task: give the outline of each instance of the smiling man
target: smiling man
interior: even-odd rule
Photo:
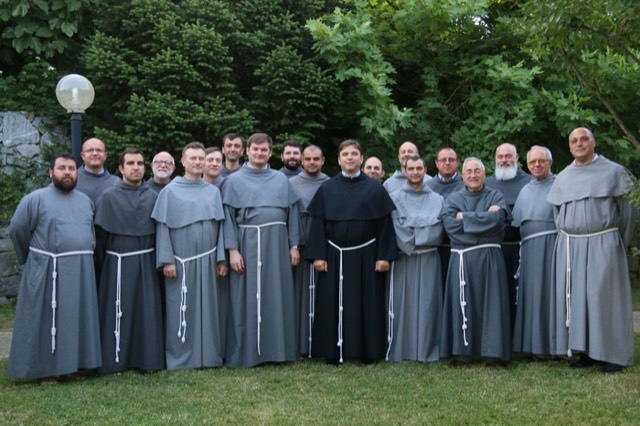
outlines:
[[[281,158],[284,166],[280,169],[289,179],[301,173],[303,169],[301,166],[302,152],[301,144],[299,142],[292,140],[288,140],[283,143]]]
[[[222,176],[223,162],[223,155],[219,147],[208,147],[205,151],[205,165],[203,175],[203,179],[207,182],[214,185],[220,189],[225,178]]]
[[[615,373],[633,364],[634,355],[631,293],[626,251],[632,235],[637,212],[627,197],[631,178],[624,167],[595,153],[596,142],[592,132],[586,128],[576,128],[569,135],[568,144],[575,161],[558,174],[547,198],[554,207],[555,222],[559,231],[554,260],[554,310],[555,326],[553,338],[555,345],[552,349],[556,355],[579,354],[581,358],[570,365],[574,368],[582,368],[600,364],[604,373]]]
[[[199,142],[191,142],[183,148],[182,162],[185,172],[184,177],[177,177],[159,194],[151,216],[157,222],[156,267],[161,268],[165,279],[166,315],[166,328],[165,332],[167,368],[171,370],[221,366],[223,359],[224,342],[221,327],[225,300],[217,277],[227,274],[222,227],[224,216],[219,189],[201,179],[205,158],[205,147]]]
[[[175,169],[175,160],[167,151],[161,151],[154,156],[151,164],[153,176],[146,181],[147,185],[158,194],[167,184],[171,183],[171,177]]]
[[[397,244],[401,252],[400,257],[395,263],[387,294],[389,299],[389,346],[386,359],[395,361],[410,360],[425,362],[439,361],[442,308],[443,281],[438,247],[441,243],[444,235],[444,227],[439,217],[443,202],[443,198],[424,184],[423,178],[426,173],[425,163],[422,158],[415,156],[408,158],[404,164],[407,184],[390,194],[397,208],[392,214]]]
[[[240,161],[244,152],[244,142],[241,136],[236,133],[229,133],[223,137],[222,153],[223,153],[225,159],[221,176],[226,177],[240,169],[241,165]]]
[[[116,176],[112,175],[104,167],[107,155],[104,143],[100,140],[96,138],[90,138],[83,143],[81,155],[84,164],[78,170],[78,181],[76,189],[86,194],[91,200],[95,204],[100,195],[108,188],[114,185],[119,180]]]
[[[136,148],[127,148],[120,154],[118,167],[123,179],[107,190],[97,200],[95,220],[97,244],[96,257],[100,270],[98,290],[103,365],[100,371],[104,373],[115,373],[133,368],[145,371],[163,370],[165,364],[161,291],[155,253],[156,225],[151,216],[158,195],[143,181],[145,169],[143,153]]]
[[[341,363],[346,359],[360,359],[366,362],[373,362],[383,359],[386,351],[386,328],[384,298],[385,278],[391,261],[396,259],[398,255],[391,214],[395,207],[392,200],[382,186],[361,172],[363,157],[361,148],[357,140],[350,139],[342,142],[339,146],[338,162],[342,172],[321,185],[308,207],[312,220],[305,257],[312,262],[319,275],[316,291],[315,317],[312,330],[311,356],[324,358],[330,363]]]
[[[519,227],[522,240],[520,247],[520,264],[518,275],[518,284],[517,307],[513,339],[513,348],[515,352],[530,354],[536,357],[547,357],[552,353],[550,334],[552,327],[551,315],[552,285],[553,278],[552,261],[557,235],[553,214],[553,206],[546,200],[556,176],[551,173],[552,154],[546,147],[533,146],[527,154],[527,166],[534,179],[522,188],[513,208],[513,226]]]
[[[307,211],[307,207],[320,185],[330,178],[321,171],[325,158],[320,147],[311,144],[303,151],[302,162],[303,172],[293,177],[289,181],[300,198],[299,203],[300,220],[303,233],[303,238],[301,254],[301,259],[304,259],[304,249],[309,233],[311,222],[311,216]],[[309,339],[313,317],[313,301],[318,272],[314,270],[309,262],[301,261],[294,271],[295,288],[296,328],[296,334],[298,342],[298,351],[301,356],[309,355]]]
[[[505,366],[511,357],[511,338],[509,304],[506,271],[500,245],[510,214],[504,198],[499,191],[486,187],[484,165],[478,158],[470,157],[463,162],[463,177],[466,189],[450,194],[445,201],[441,216],[446,231],[450,238],[452,248],[448,269],[444,300],[441,357],[453,357],[453,366],[471,362],[472,357],[481,357],[489,363]]]
[[[255,133],[247,141],[247,163],[237,172],[228,177],[223,186],[225,217],[224,231],[226,247],[229,251],[229,263],[231,270],[229,280],[230,301],[227,334],[226,364],[232,367],[249,367],[269,362],[285,362],[296,360],[296,346],[294,316],[294,291],[292,267],[299,263],[300,257],[298,248],[301,242],[298,207],[298,197],[284,174],[270,168],[268,163],[272,153],[272,140],[267,134]]]

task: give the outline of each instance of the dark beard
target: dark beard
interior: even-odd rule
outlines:
[[[298,162],[293,163],[287,162],[288,163],[284,163],[285,168],[286,168],[291,171],[295,171],[296,170],[300,167],[300,163]]]
[[[53,178],[52,181],[53,185],[57,188],[63,191],[68,192],[72,191],[76,186],[77,182],[77,179],[75,179],[71,178],[71,182],[65,182],[65,178],[59,179]]]

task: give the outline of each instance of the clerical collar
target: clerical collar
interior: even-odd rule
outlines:
[[[456,178],[458,174],[455,172],[453,176],[452,174],[452,177],[448,179],[444,178],[440,173],[437,174],[437,178],[442,182],[445,183],[450,181]]]
[[[352,175],[350,175],[346,173],[343,171],[341,172],[343,176],[347,178],[352,179],[359,177],[361,173],[359,169],[357,172]]]
[[[265,167],[260,168],[252,166],[248,161],[246,164],[247,168],[248,167],[255,170],[265,170],[271,167],[270,166],[268,163],[265,166]]]

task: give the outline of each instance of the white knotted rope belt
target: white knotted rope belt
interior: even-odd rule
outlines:
[[[464,261],[464,254],[471,251],[484,248],[501,248],[501,244],[483,244],[470,247],[463,249],[456,249],[452,248],[451,252],[459,254],[459,300],[463,323],[461,328],[463,332],[464,347],[470,345],[467,341],[466,336],[467,324],[468,320],[465,313],[466,301],[464,292],[466,287]]]
[[[122,264],[122,257],[130,257],[153,252],[155,248],[146,249],[132,252],[120,253],[106,249],[106,253],[117,257],[117,267],[116,290],[115,313],[115,328],[114,333],[116,342],[115,349],[115,362],[119,364],[120,340],[120,326],[122,314],[121,297],[121,286]]]
[[[52,285],[52,292],[51,301],[52,315],[51,338],[51,353],[54,353],[56,348],[56,333],[57,335],[56,322],[57,296],[57,259],[61,257],[65,257],[79,255],[93,255],[93,251],[89,250],[82,250],[59,253],[54,253],[32,247],[28,247],[31,251],[51,257],[53,260]]]
[[[388,334],[387,338],[388,342],[388,348],[386,354],[386,359],[388,362],[393,340],[393,326],[395,317],[393,304],[394,296],[394,279],[395,261],[391,263],[390,278],[390,285],[388,307]],[[423,254],[433,252],[437,250],[437,248],[430,248],[428,249],[422,249],[414,250],[410,255],[410,256]]]
[[[566,316],[566,320],[565,324],[567,329],[569,329],[571,317],[571,258],[571,238],[587,238],[601,235],[613,232],[617,232],[620,230],[616,227],[593,233],[585,234],[570,234],[564,231],[560,231],[567,237],[566,249],[565,294]],[[569,347],[567,353],[570,358],[572,356],[572,352]]]
[[[187,324],[186,320],[187,304],[187,292],[188,292],[186,283],[187,267],[187,263],[192,261],[209,255],[213,253],[218,249],[215,247],[210,250],[184,259],[174,255],[174,257],[181,265],[182,270],[181,291],[181,299],[179,313],[179,326],[177,334],[183,343],[185,342]]]
[[[338,315],[339,313],[338,330],[338,340],[337,345],[340,349],[340,357],[339,362],[343,364],[343,312],[344,308],[343,303],[343,283],[344,279],[343,272],[343,251],[351,251],[363,248],[375,242],[377,238],[373,238],[367,242],[357,246],[342,248],[330,240],[327,240],[329,244],[338,250],[340,255],[339,266],[339,308]]]
[[[310,275],[309,280],[309,316],[308,314],[309,322],[309,334],[308,343],[309,341],[308,357],[311,358],[312,336],[312,328],[314,320],[315,312],[315,271],[312,262],[309,266],[309,271]]]
[[[256,292],[257,306],[257,350],[259,357],[261,354],[261,347],[260,343],[261,325],[262,320],[261,315],[261,277],[262,261],[261,238],[261,229],[265,227],[278,225],[283,226],[288,225],[284,222],[276,221],[258,225],[239,224],[238,227],[243,228],[252,228],[257,230],[257,288]]]

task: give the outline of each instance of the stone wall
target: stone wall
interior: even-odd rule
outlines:
[[[45,182],[46,166],[43,156],[44,152],[55,145],[64,145],[70,147],[70,143],[68,131],[69,127],[68,123],[61,124],[51,117],[29,113],[15,112],[0,112],[0,176],[9,175],[15,171],[28,171],[30,175],[36,177],[26,182],[30,191]],[[7,234],[7,218],[13,212],[6,212],[0,220],[0,303],[17,296],[20,277],[17,261],[10,241]]]

